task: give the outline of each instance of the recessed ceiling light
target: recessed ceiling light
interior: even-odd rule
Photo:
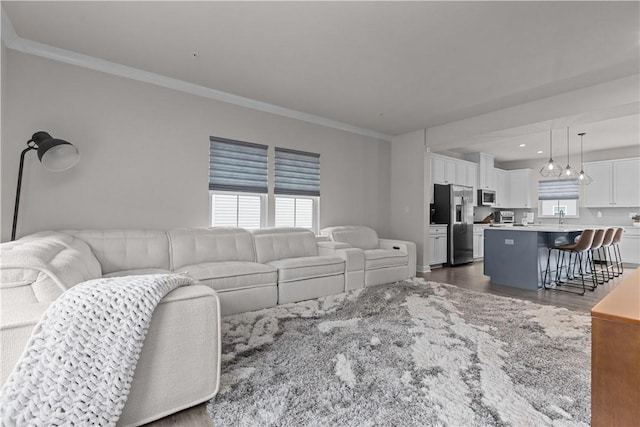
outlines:
[[[525,147],[527,145],[523,143],[523,144],[518,145],[521,147]]]
[[[538,150],[537,153],[537,154],[541,154],[544,152],[542,150]]]

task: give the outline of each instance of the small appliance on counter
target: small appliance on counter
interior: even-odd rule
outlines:
[[[513,211],[500,211],[499,213],[500,219],[500,223],[511,224],[513,224],[515,216]]]
[[[522,225],[526,225],[534,223],[534,213],[532,212],[527,212],[523,214],[522,221]]]

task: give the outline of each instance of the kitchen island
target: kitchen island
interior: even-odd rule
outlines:
[[[532,290],[537,290],[543,287],[543,281],[547,262],[548,248],[555,245],[570,243],[583,231],[584,227],[560,226],[533,226],[515,227],[490,227],[484,230],[484,274],[490,277],[490,283]],[[557,251],[553,251],[551,262],[551,276],[555,278],[555,268]]]

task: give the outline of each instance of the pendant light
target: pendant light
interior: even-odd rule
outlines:
[[[567,127],[567,166],[562,170],[562,174],[560,175],[560,179],[567,180],[574,180],[578,179],[578,173],[572,168],[571,167],[569,163],[569,127]]]
[[[583,137],[586,133],[583,132],[578,134],[580,136],[581,140],[581,151],[580,149],[581,157],[581,170],[578,175],[577,180],[578,185],[585,186],[591,184],[594,180],[588,175],[584,172],[583,153]]]
[[[561,173],[562,169],[559,166],[552,158],[552,130],[550,130],[550,157],[548,162],[541,168],[539,172],[541,176],[546,177],[558,177]]]

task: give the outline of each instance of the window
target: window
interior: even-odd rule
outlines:
[[[294,197],[276,196],[275,203],[275,227],[284,227],[288,226],[308,228],[315,231],[315,225],[314,214],[317,210],[315,206],[317,203],[317,198]]]
[[[265,222],[267,183],[267,146],[263,145],[225,139],[221,138],[210,137],[210,146],[209,178],[211,226],[231,226],[251,229],[260,228]]]
[[[562,216],[570,218],[579,218],[579,188],[576,180],[544,180],[539,182],[538,190],[539,208],[538,217],[557,217],[562,214]]]
[[[275,186],[274,191],[276,196],[275,207],[275,223],[276,227],[285,226],[291,226],[302,227],[317,231],[317,222],[320,191],[320,158],[318,154],[286,149],[275,147]]]

